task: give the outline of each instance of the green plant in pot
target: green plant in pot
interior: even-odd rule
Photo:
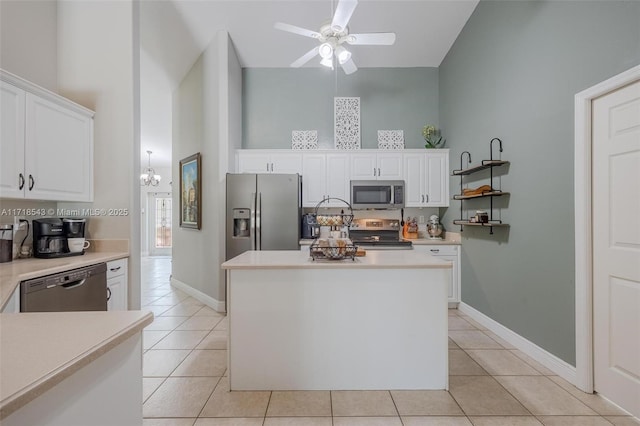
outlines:
[[[436,129],[434,125],[425,125],[422,130],[422,134],[424,139],[426,143],[424,147],[428,149],[439,148],[443,148],[445,144],[446,140],[441,136],[440,131]]]

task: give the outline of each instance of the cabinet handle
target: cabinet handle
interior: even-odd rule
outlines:
[[[275,171],[274,170],[274,167],[272,162],[271,164],[271,172]]]
[[[122,268],[119,265],[118,267],[112,268],[110,268],[110,271],[115,272],[116,272]]]
[[[24,188],[25,182],[24,175],[21,173],[19,173],[19,190],[22,190]]]
[[[29,190],[30,192],[33,188],[35,184],[35,181],[32,175],[30,173],[29,175]]]
[[[107,301],[109,301],[112,295],[112,293],[109,287],[107,287]]]
[[[373,171],[374,169],[374,176],[378,176],[376,174],[376,168],[374,167]]]
[[[428,204],[429,200],[429,196],[427,193],[426,197],[426,201]]]
[[[422,203],[426,202],[425,201],[425,198],[423,194],[422,196]]]
[[[431,252],[435,253],[439,253],[439,249],[430,249]]]
[[[378,168],[378,176],[381,176],[380,168]]]
[[[268,173],[269,169],[269,163],[266,163],[266,170]]]

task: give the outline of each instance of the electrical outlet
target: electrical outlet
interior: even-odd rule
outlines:
[[[21,230],[26,230],[27,228],[27,223],[23,221],[22,222],[20,221],[26,219],[24,218],[18,217],[14,217],[14,232]]]
[[[425,219],[424,215],[420,215],[419,218],[419,223],[423,224],[425,221]]]

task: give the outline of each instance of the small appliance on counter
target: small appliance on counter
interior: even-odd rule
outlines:
[[[316,239],[319,235],[319,226],[316,221],[316,214],[302,214],[302,226],[301,233],[303,239]]]
[[[13,258],[13,224],[4,224],[0,226],[0,263],[11,262]]]
[[[427,227],[427,232],[430,239],[435,240],[442,240],[441,235],[443,231],[443,227],[439,222],[439,217],[436,215],[431,215],[428,222]]]
[[[53,218],[33,219],[33,256],[39,258],[54,258],[80,255],[84,254],[84,250],[74,251],[69,251],[68,239],[84,239],[86,219]]]

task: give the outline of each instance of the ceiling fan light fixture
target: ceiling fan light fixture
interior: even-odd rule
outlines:
[[[338,46],[335,51],[335,54],[338,60],[338,61],[341,65],[347,62],[351,57],[351,52],[346,49],[342,46]]]
[[[334,51],[333,47],[330,43],[326,42],[319,46],[319,52],[318,50],[319,55],[324,59],[322,60],[331,59],[332,56]]]
[[[320,62],[320,64],[326,67],[333,69],[333,61],[331,57],[327,58],[323,58]]]

